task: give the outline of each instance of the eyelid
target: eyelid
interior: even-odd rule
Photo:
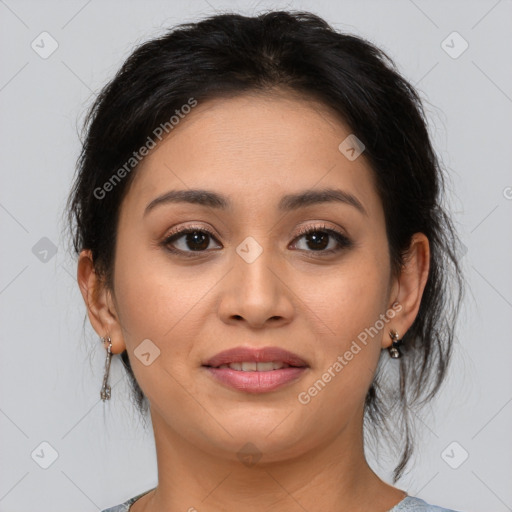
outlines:
[[[328,226],[325,221],[321,221],[320,220],[321,224],[316,224],[304,226],[300,227],[298,232],[295,237],[296,238],[302,236],[311,232],[320,231],[325,231],[329,233],[334,233],[348,239],[348,236],[343,233],[340,229],[333,227]]]
[[[183,234],[190,230],[195,231],[204,231],[216,239],[217,235],[213,231],[206,227],[201,225],[187,225],[185,226],[180,226],[176,228],[172,228],[165,236],[164,239],[168,239],[176,234]]]

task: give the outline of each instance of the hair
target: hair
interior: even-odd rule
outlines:
[[[88,111],[83,128],[85,135],[77,165],[75,180],[66,205],[67,218],[74,251],[91,250],[95,271],[113,291],[113,265],[120,206],[136,173],[136,166],[101,199],[94,192],[105,185],[161,125],[168,124],[170,116],[193,98],[198,102],[248,93],[282,90],[319,102],[338,115],[365,146],[364,155],[373,172],[377,191],[383,206],[392,273],[397,276],[402,268],[413,234],[419,232],[427,235],[430,245],[430,269],[417,317],[404,336],[398,376],[385,372],[384,350],[365,402],[365,425],[379,429],[400,447],[399,459],[393,473],[394,483],[401,477],[413,451],[414,443],[411,428],[415,406],[424,405],[436,395],[446,375],[455,337],[454,330],[460,307],[464,282],[458,260],[459,240],[441,197],[445,178],[429,137],[425,112],[418,92],[400,74],[391,58],[380,49],[361,37],[336,31],[321,18],[309,12],[272,11],[253,17],[232,13],[215,15],[194,23],[185,23],[137,47],[110,82],[103,88]],[[147,399],[137,383],[126,350],[120,355],[129,377],[134,401],[143,415],[148,409]]]

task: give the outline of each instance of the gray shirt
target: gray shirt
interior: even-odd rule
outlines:
[[[390,510],[387,512],[458,512],[453,510],[431,505],[420,499],[412,496],[407,496]],[[131,505],[138,499],[152,490],[151,489],[129,499],[123,503],[104,510],[101,512],[128,512]]]

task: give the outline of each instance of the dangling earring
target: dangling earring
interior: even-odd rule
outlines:
[[[401,357],[402,353],[399,348],[403,343],[403,340],[400,340],[399,337],[398,332],[394,330],[389,330],[389,334],[392,340],[392,344],[388,349],[391,358],[397,359]]]
[[[111,399],[111,387],[107,383],[109,375],[109,372],[112,355],[111,349],[112,345],[110,336],[108,339],[109,344],[107,350],[107,354],[105,364],[105,373],[103,379],[103,383],[100,394],[102,400],[105,401]],[[100,338],[103,343],[105,342],[105,337]]]

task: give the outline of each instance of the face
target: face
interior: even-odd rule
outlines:
[[[351,131],[323,106],[303,99],[253,94],[201,103],[144,159],[121,206],[115,257],[113,300],[121,334],[119,352],[126,347],[136,377],[151,406],[153,420],[171,436],[184,439],[210,453],[235,460],[242,446],[250,442],[271,461],[292,457],[336,439],[346,430],[359,431],[364,400],[383,347],[389,345],[388,330],[394,325],[387,315],[397,296],[391,273],[383,209],[375,188],[372,172],[363,155],[350,160],[338,147]],[[244,348],[254,351],[231,357],[253,363],[242,368],[263,371],[251,373],[232,367],[215,369],[205,365],[221,351]],[[200,189],[221,197],[193,201],[161,199],[167,192]],[[257,350],[275,346],[296,356],[292,367],[275,370],[254,363],[271,360],[282,363],[289,356],[278,352],[262,353]],[[326,197],[296,197],[331,189],[339,192],[338,199]]]

